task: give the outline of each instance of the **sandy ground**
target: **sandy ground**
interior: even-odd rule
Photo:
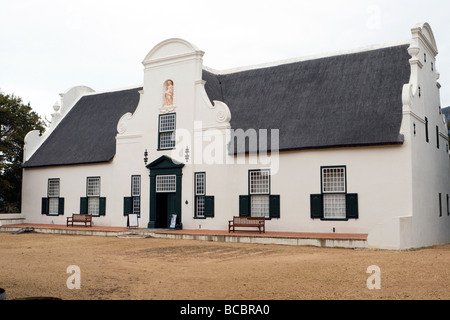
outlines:
[[[184,240],[146,239],[63,235],[49,235],[33,233],[21,234],[0,233],[0,287],[6,289],[7,300],[31,297],[54,297],[66,300],[148,300],[152,299],[163,300],[179,299],[184,300],[290,300],[363,299],[410,300],[414,299],[441,300],[450,300],[450,245],[438,246],[431,248],[399,252],[395,251],[362,250],[224,243]],[[369,290],[367,286],[368,275],[367,268],[373,265],[380,267],[380,289]],[[67,280],[75,275],[67,272],[67,268],[74,264],[80,268],[80,289],[68,289]]]

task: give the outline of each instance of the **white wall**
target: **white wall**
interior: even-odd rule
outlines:
[[[450,193],[450,160],[448,150],[448,136],[445,118],[440,112],[440,90],[438,66],[436,59],[437,47],[429,24],[418,24],[412,30],[412,39],[409,51],[412,57],[410,61],[412,70],[409,87],[404,87],[404,103],[405,131],[411,141],[413,179],[412,183],[413,193],[413,206],[412,235],[405,247],[417,247],[450,242],[450,217],[448,216],[447,197]],[[428,130],[429,142],[426,142],[426,129],[425,116],[428,120]],[[442,197],[442,217],[439,211],[439,192]],[[436,125],[439,129],[439,137],[436,133]],[[437,148],[437,139],[439,139],[439,148]]]
[[[182,193],[182,220],[184,229],[209,229],[226,230],[230,219],[239,213],[239,195],[248,195],[248,170],[271,166],[257,161],[251,164],[249,157],[235,157],[226,155],[226,143],[229,136],[230,111],[225,104],[217,101],[211,104],[206,94],[201,76],[203,52],[182,39],[170,39],[155,46],[144,59],[144,84],[136,113],[123,115],[117,126],[116,155],[111,163],[61,167],[24,169],[23,210],[28,222],[64,224],[68,215],[79,211],[80,197],[86,197],[86,177],[101,176],[101,196],[107,198],[106,216],[94,218],[94,225],[126,226],[126,219],[123,215],[123,198],[131,195],[131,175],[141,175],[141,210],[140,227],[146,227],[149,220],[149,172],[143,163],[144,151],[148,150],[149,163],[164,155],[184,163]],[[449,242],[450,219],[447,215],[446,196],[450,193],[448,143],[445,138],[445,125],[438,113],[439,97],[436,72],[431,70],[431,61],[436,66],[433,52],[429,52],[428,62],[417,63],[425,48],[418,40],[416,50],[411,50],[418,59],[412,59],[411,83],[405,86],[403,94],[403,120],[401,132],[406,137],[403,145],[389,146],[344,148],[285,152],[272,155],[271,194],[281,195],[281,218],[267,221],[267,231],[317,232],[356,233],[368,234],[370,247],[400,249]],[[357,193],[359,202],[359,219],[346,221],[323,221],[310,218],[310,195],[320,193],[320,166],[347,166],[347,193]],[[166,151],[158,150],[158,117],[163,111],[163,83],[169,79],[173,80],[175,87],[174,111],[177,116],[177,145],[175,150]],[[206,172],[206,194],[215,196],[215,218],[194,219],[194,172]],[[65,198],[65,216],[49,217],[41,215],[41,198],[47,196],[47,183],[49,178],[59,178],[61,182],[61,197]],[[222,140],[223,156],[214,157],[211,146]],[[424,116],[429,118],[429,143],[424,142]],[[440,149],[436,148],[436,124],[444,134],[440,137]],[[439,218],[438,193],[442,193],[443,215]],[[186,146],[190,151],[190,158],[187,162],[184,157]],[[421,97],[417,96],[419,83],[421,87]],[[237,159],[244,160],[242,165]]]
[[[123,203],[123,196],[129,196],[130,190],[126,193],[121,187],[126,184],[130,186],[130,177],[124,181],[118,181],[110,163],[101,164],[81,165],[52,167],[36,168],[28,168],[23,170],[22,212],[26,218],[26,223],[59,224],[66,224],[66,217],[70,216],[74,213],[80,213],[80,197],[86,197],[86,191],[87,177],[101,177],[100,196],[107,198],[106,203],[106,216],[92,218],[94,225],[103,226],[115,225],[116,226],[126,226],[126,219],[123,215],[123,211],[119,202]],[[41,199],[47,196],[47,191],[48,179],[60,178],[60,197],[65,199],[64,216],[46,216],[41,214]]]
[[[405,165],[408,155],[408,149],[403,146],[394,146],[390,147],[367,147],[283,152],[280,156],[280,163],[278,172],[271,176],[271,194],[280,195],[281,207],[281,217],[266,222],[267,231],[315,232],[332,233],[334,227],[336,233],[354,233],[369,234],[376,224],[386,224],[395,218],[412,215],[411,178],[409,167]],[[198,229],[200,224],[202,229],[226,229],[231,216],[239,215],[239,195],[248,195],[248,170],[266,168],[266,166],[248,164],[247,156],[247,164],[196,166],[195,171],[205,171],[207,176],[207,195],[215,195],[215,218],[194,220],[185,223],[186,228]],[[321,193],[321,179],[320,166],[346,165],[347,171],[347,193],[357,193],[359,198],[359,219],[346,221],[323,221],[310,218],[310,195]],[[398,234],[384,234],[383,238],[397,243]],[[381,239],[373,239],[375,244]]]

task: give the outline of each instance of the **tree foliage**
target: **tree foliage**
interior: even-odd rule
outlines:
[[[25,105],[20,97],[13,95],[6,95],[0,91],[0,212],[11,211],[18,212],[20,207],[22,180],[22,167],[24,139],[27,133],[33,130],[39,130],[42,134],[45,129],[45,124],[39,115],[33,111],[29,103]]]

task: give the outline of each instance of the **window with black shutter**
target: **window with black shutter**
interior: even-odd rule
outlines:
[[[43,215],[56,216],[60,215],[64,215],[64,198],[60,198],[60,179],[49,179],[47,187],[47,197],[42,199],[41,212]]]
[[[100,196],[101,177],[88,177],[86,185],[86,197],[80,198],[80,214],[90,214],[93,216],[106,216],[106,198]]]
[[[334,166],[330,167],[321,167],[321,194],[310,194],[310,211],[311,219],[334,220],[342,220],[342,221],[359,218],[358,200],[358,194],[353,194],[347,193],[347,187],[346,166]]]
[[[265,217],[267,219],[275,219],[280,218],[280,195],[271,195],[270,180],[270,169],[259,169],[257,170],[249,170],[248,177],[248,195],[241,195],[239,198],[239,216]]]
[[[208,218],[214,218],[215,204],[214,196],[210,196],[206,195],[206,172],[196,172],[194,175],[194,194],[195,192],[194,201],[194,217],[199,219]]]

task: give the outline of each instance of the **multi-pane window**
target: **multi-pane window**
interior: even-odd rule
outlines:
[[[311,219],[317,219],[346,220],[359,218],[358,205],[358,194],[347,194],[346,166],[336,166],[334,167],[321,167],[321,194],[310,194],[311,208]]]
[[[87,178],[87,202],[88,200],[87,207],[87,213],[93,215],[99,215],[100,209],[100,177],[89,177],[91,178]]]
[[[195,173],[195,216],[198,217],[205,217],[205,198],[206,194],[205,190],[206,178],[206,173]]]
[[[59,213],[59,208],[60,186],[60,180],[58,179],[49,179],[48,182],[48,214],[53,215],[58,215]]]
[[[248,170],[248,195],[239,195],[239,216],[246,217],[252,216],[253,217],[264,217],[267,219],[280,219],[280,196],[278,195],[271,194],[271,190],[270,183],[271,185],[270,169],[261,169],[257,170]]]
[[[60,180],[58,179],[49,179],[48,182],[48,197],[59,197],[60,193]]]
[[[156,192],[176,192],[176,175],[157,175],[156,178]]]
[[[269,206],[270,184],[270,170],[266,169],[262,170],[253,170],[249,171],[249,192],[251,196],[250,207],[250,212],[251,216],[260,217],[265,217],[269,218]]]
[[[256,217],[264,217],[269,218],[269,196],[267,195],[252,195],[251,198],[251,216]]]
[[[41,213],[44,215],[53,215],[51,216],[60,215],[64,215],[64,198],[60,198],[60,179],[55,178],[53,179],[48,179],[47,186],[47,197],[43,197],[42,200]]]
[[[132,183],[131,190],[133,202],[132,206],[133,206],[132,212],[135,214],[140,215],[140,205],[141,185],[141,176],[132,176]]]
[[[127,197],[124,197],[124,216],[127,216],[131,214],[135,214],[139,217],[140,217],[141,207],[141,176],[139,175],[135,175],[131,176],[131,196]]]
[[[175,146],[175,137],[176,117],[176,113],[170,114],[164,114],[159,116],[159,149],[173,149]]]
[[[87,178],[87,196],[90,197],[99,197],[100,195],[100,177],[94,177],[92,178]]]
[[[268,170],[258,170],[256,171],[251,171],[249,172],[250,176],[250,194],[269,194],[270,192],[269,183],[269,179],[270,171]]]
[[[334,167],[332,168],[322,168],[322,190],[324,202],[323,204],[324,208],[324,218],[333,219],[346,219],[346,178],[345,167]]]
[[[333,219],[345,219],[346,217],[346,195],[344,194],[324,194],[324,218]]]
[[[323,193],[345,193],[346,191],[345,167],[335,167],[333,168],[322,168],[322,183]]]
[[[194,218],[201,218],[199,219],[208,218],[214,218],[215,204],[214,196],[210,196],[206,195],[206,172],[195,172],[194,175]]]

